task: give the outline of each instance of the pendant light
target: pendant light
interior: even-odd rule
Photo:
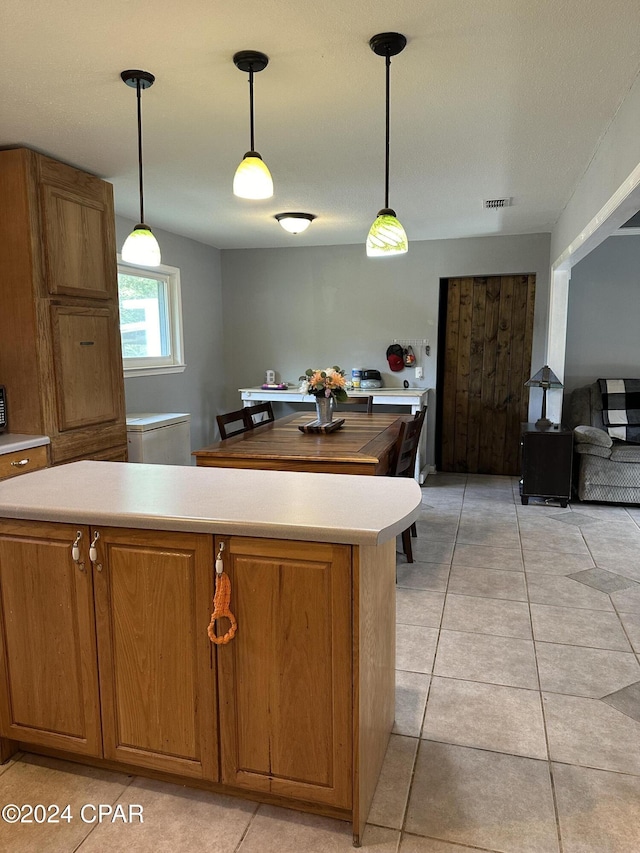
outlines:
[[[269,170],[259,153],[255,150],[254,135],[254,106],[253,83],[254,73],[261,71],[268,65],[269,59],[265,54],[256,51],[246,50],[235,54],[233,58],[234,63],[239,70],[249,73],[250,101],[250,149],[244,156],[235,173],[233,184],[233,194],[239,197],[250,199],[265,199],[273,196],[273,181]]]
[[[397,55],[405,48],[407,40],[403,34],[390,32],[378,34],[372,37],[369,43],[371,48],[377,55],[384,56],[386,60],[386,134],[385,157],[385,206],[379,212],[370,229],[366,243],[367,257],[382,257],[406,253],[408,249],[407,237],[403,227],[397,218],[394,210],[389,207],[389,157],[390,69],[391,56]]]
[[[121,256],[123,261],[136,265],[151,266],[159,266],[161,262],[161,255],[158,243],[150,228],[144,221],[143,161],[142,152],[141,90],[150,88],[155,80],[154,75],[148,72],[139,70],[129,70],[121,72],[121,77],[125,84],[136,89],[137,95],[138,160],[139,180],[140,220],[126,240],[122,248]]]
[[[301,233],[307,230],[311,223],[316,218],[313,214],[298,212],[288,212],[275,214],[275,218],[279,223],[283,229],[292,234],[296,234]]]

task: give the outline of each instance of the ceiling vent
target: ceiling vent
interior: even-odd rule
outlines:
[[[506,198],[486,199],[483,202],[483,207],[486,209],[494,209],[507,207],[511,206],[512,202],[511,196]]]

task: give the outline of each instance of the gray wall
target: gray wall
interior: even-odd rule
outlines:
[[[223,359],[221,274],[219,250],[195,241],[160,230],[153,229],[161,247],[162,263],[180,268],[186,370],[182,373],[136,377],[125,380],[126,412],[189,412],[191,416],[191,439],[192,449],[200,448],[216,440],[215,414],[224,409],[225,380],[222,368]],[[118,250],[136,223],[116,216],[117,246]]]
[[[599,378],[639,378],[640,372],[640,236],[611,236],[572,268],[569,293],[565,377],[565,392]]]
[[[470,275],[536,273],[537,282],[532,363],[537,369],[544,361],[549,292],[549,234],[412,242],[407,255],[392,259],[367,259],[363,245],[253,250],[222,251],[222,273],[227,409],[239,403],[237,388],[260,385],[266,368],[273,368],[281,381],[296,381],[306,368],[338,364],[349,372],[352,367],[378,368],[383,374],[385,387],[401,387],[405,377],[414,385],[435,389],[436,376],[439,286],[440,278]],[[384,352],[393,339],[429,339],[431,357],[420,356],[425,378],[416,382],[412,370],[390,373]],[[428,425],[428,459],[433,461],[435,399],[431,398]]]

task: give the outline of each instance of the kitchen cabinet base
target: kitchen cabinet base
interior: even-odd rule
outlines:
[[[69,753],[65,751],[35,746],[32,743],[5,741],[16,746],[13,755],[17,751],[49,757],[85,766],[90,766],[117,773],[154,779],[162,782],[211,792],[275,806],[350,822],[353,818],[350,810],[303,800],[297,800],[264,792],[256,792],[201,779],[189,778],[146,768],[142,772],[139,766],[111,760]],[[359,846],[355,839],[355,828],[354,831],[354,845]]]
[[[0,738],[0,764],[4,764],[8,761],[20,750],[20,746],[18,742],[4,738]]]

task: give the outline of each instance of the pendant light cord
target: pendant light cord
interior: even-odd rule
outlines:
[[[251,65],[249,71],[250,102],[250,150],[255,152],[254,141],[254,83],[253,79],[254,77],[253,65]]]
[[[386,60],[386,129],[385,166],[385,208],[389,209],[389,170],[390,148],[390,67],[391,59],[387,53]]]
[[[139,76],[136,81],[137,99],[137,115],[138,137],[138,154],[139,176],[140,215],[140,223],[144,225],[144,203],[143,180],[142,140],[141,102],[141,82]]]

